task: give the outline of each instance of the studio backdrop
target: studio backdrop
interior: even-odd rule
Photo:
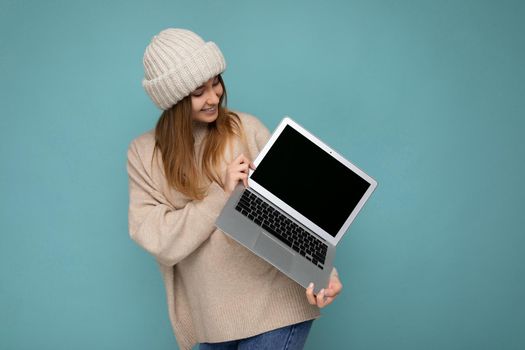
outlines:
[[[401,350],[440,349],[525,349],[524,184],[525,82],[525,5],[520,1],[432,1],[428,0],[316,1],[98,1],[0,1],[0,348],[5,350],[178,349],[168,319],[164,287],[155,259],[129,239],[127,216],[128,208],[127,148],[131,140],[154,127],[160,113],[142,89],[142,55],[152,36],[167,27],[187,28],[218,44],[228,62],[224,76],[230,108],[255,115],[272,131],[284,115],[289,115],[380,182],[378,187],[340,243],[335,261],[344,289],[333,304],[323,309],[308,338],[306,349]],[[331,190],[331,183],[317,184]]]

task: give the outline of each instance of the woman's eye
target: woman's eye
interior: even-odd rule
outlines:
[[[203,91],[201,90],[199,90],[194,92],[193,91],[192,96],[198,97],[202,95],[203,93]]]

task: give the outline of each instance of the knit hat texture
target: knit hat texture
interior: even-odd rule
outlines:
[[[223,54],[214,42],[205,42],[200,36],[189,30],[176,28],[168,28],[153,37],[144,54],[143,60],[145,75],[142,84],[148,94],[156,105],[163,110],[167,110],[207,81],[225,70],[226,64]]]

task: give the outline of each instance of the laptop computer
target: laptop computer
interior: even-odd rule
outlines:
[[[257,168],[250,171],[247,188],[240,182],[232,193],[216,221],[217,228],[274,266],[290,278],[306,288],[313,281],[315,294],[327,287],[335,256],[337,245],[377,186],[377,182],[362,170],[339,154],[289,117],[285,116],[275,130],[267,143],[253,162]]]

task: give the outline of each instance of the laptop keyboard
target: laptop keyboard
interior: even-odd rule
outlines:
[[[308,260],[321,269],[323,270],[327,251],[327,245],[306,231],[286,216],[281,213],[249,190],[245,190],[242,195],[235,209],[278,239],[290,247]]]

